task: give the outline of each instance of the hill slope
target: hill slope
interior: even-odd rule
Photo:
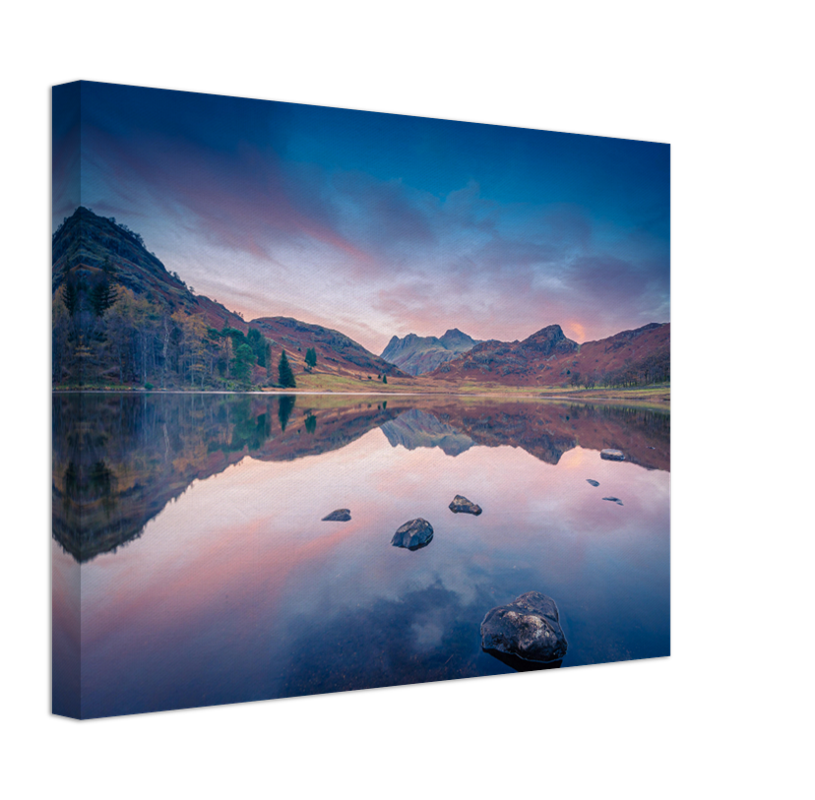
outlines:
[[[409,377],[340,332],[282,317],[267,317],[247,324],[240,315],[205,296],[194,294],[177,274],[169,272],[155,254],[148,252],[140,235],[81,206],[57,230],[52,237],[53,353],[53,383],[62,386],[90,386],[155,385],[161,388],[250,389],[277,381],[277,365],[282,350],[287,350],[295,376],[305,372],[305,349],[314,346],[318,357],[318,372],[341,375],[364,372],[405,378]]]
[[[250,321],[250,326],[259,330],[263,336],[293,355],[291,360],[293,366],[299,366],[303,362],[306,350],[311,346],[315,349],[317,357],[317,371],[332,373],[375,377],[381,374],[403,378],[409,377],[397,367],[380,357],[376,356],[347,336],[335,330],[285,317],[264,317]]]
[[[52,236],[52,293],[56,294],[65,283],[73,283],[79,287],[80,294],[92,291],[94,286],[106,277],[118,285],[163,307],[170,312],[181,310],[189,314],[201,314],[208,324],[219,329],[227,325],[244,331],[248,328],[241,317],[206,297],[194,295],[177,274],[169,272],[161,261],[152,253],[148,252],[140,235],[110,219],[97,215],[81,205]]]

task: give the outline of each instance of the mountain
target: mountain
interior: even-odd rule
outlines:
[[[400,338],[394,335],[380,357],[396,365],[407,373],[415,376],[431,372],[439,366],[454,359],[473,348],[478,342],[456,328],[447,331],[442,337],[420,337],[412,333]]]
[[[210,326],[220,329],[227,325],[244,331],[248,328],[242,318],[222,305],[204,296],[195,295],[177,274],[169,272],[156,255],[146,250],[141,236],[113,219],[100,216],[81,205],[58,229],[52,237],[52,294],[56,294],[64,284],[69,283],[78,286],[80,295],[90,294],[100,281],[107,279],[160,306],[171,313],[180,310],[188,314],[200,314]]]
[[[376,356],[347,336],[335,330],[285,317],[264,317],[250,321],[250,326],[259,330],[263,336],[271,341],[274,348],[277,344],[295,357],[290,360],[299,364],[309,347],[313,347],[317,356],[317,369],[321,372],[348,373],[367,378],[370,374],[372,378],[382,374],[394,377],[407,378],[408,376],[397,367],[380,357]]]
[[[454,360],[443,364],[430,373],[429,377],[455,382],[466,381],[479,381],[518,386],[557,386],[576,385],[593,386],[599,384],[614,386],[636,385],[668,380],[670,376],[670,323],[652,323],[635,330],[624,331],[606,339],[579,344],[567,338],[559,325],[551,325],[533,334],[523,341],[503,342],[492,340],[480,343]]]
[[[364,374],[362,380],[382,374],[405,379],[409,376],[338,331],[282,317],[266,317],[247,323],[240,315],[204,295],[196,295],[175,272],[169,272],[155,254],[148,252],[140,235],[111,218],[102,217],[81,206],[52,235],[52,292],[53,296],[52,379],[55,386],[157,386],[161,388],[245,389],[272,384],[277,378],[277,365],[282,349],[287,351],[295,376],[305,373],[305,352],[313,346],[317,356],[316,372],[347,376]]]
[[[478,382],[497,386],[629,386],[665,381],[670,378],[670,325],[656,323],[580,345],[566,337],[559,325],[549,325],[520,342],[478,341],[455,328],[440,337],[394,336],[379,357],[337,330],[281,316],[265,316],[248,322],[216,301],[193,292],[176,273],[168,271],[156,255],[147,251],[139,233],[81,206],[52,235],[52,378],[54,386],[63,387],[198,389],[241,390],[274,385],[278,380],[277,365],[285,349],[299,387],[315,389],[361,389],[382,375],[409,380],[420,374],[443,390],[455,391],[461,383]],[[317,357],[316,367],[307,369],[304,357],[312,347]]]

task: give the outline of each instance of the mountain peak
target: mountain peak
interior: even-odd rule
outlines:
[[[453,328],[446,331],[444,335],[439,340],[446,349],[456,352],[465,352],[471,349],[478,342],[457,328]]]
[[[441,364],[456,358],[461,354],[472,349],[476,341],[456,328],[448,330],[442,337],[428,336],[424,337],[411,333],[402,338],[393,336],[381,357],[413,375],[419,375],[433,370]]]

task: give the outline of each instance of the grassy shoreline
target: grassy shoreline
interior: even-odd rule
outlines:
[[[188,389],[170,388],[166,389],[120,386],[92,387],[53,387],[52,393],[99,393],[103,392],[177,394],[245,394],[249,395],[292,394],[319,396],[352,397],[392,396],[397,397],[455,397],[461,399],[493,398],[507,400],[540,400],[594,404],[625,404],[664,409],[670,409],[670,384],[625,388],[598,388],[512,387],[478,384],[409,386],[394,382],[387,384],[375,382],[351,381],[355,385],[338,387],[333,380],[330,387],[319,386],[316,381],[298,381],[297,388],[260,387],[251,390],[229,389]]]

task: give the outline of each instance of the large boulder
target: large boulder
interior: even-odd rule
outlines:
[[[350,509],[338,509],[324,517],[321,521],[351,521]]]
[[[622,451],[615,449],[605,449],[600,452],[600,457],[605,460],[622,461],[626,458]]]
[[[540,592],[532,591],[521,595],[509,604],[490,609],[481,624],[482,649],[490,653],[507,655],[528,661],[548,664],[561,661],[567,650],[567,642],[559,622],[559,612],[554,600]]]
[[[457,494],[449,505],[449,509],[455,513],[467,513],[475,515],[480,515],[482,511],[481,507],[470,501],[465,497]]]
[[[433,529],[429,522],[421,518],[417,518],[406,523],[399,527],[392,539],[392,545],[405,548],[414,551],[428,545],[433,537]]]

